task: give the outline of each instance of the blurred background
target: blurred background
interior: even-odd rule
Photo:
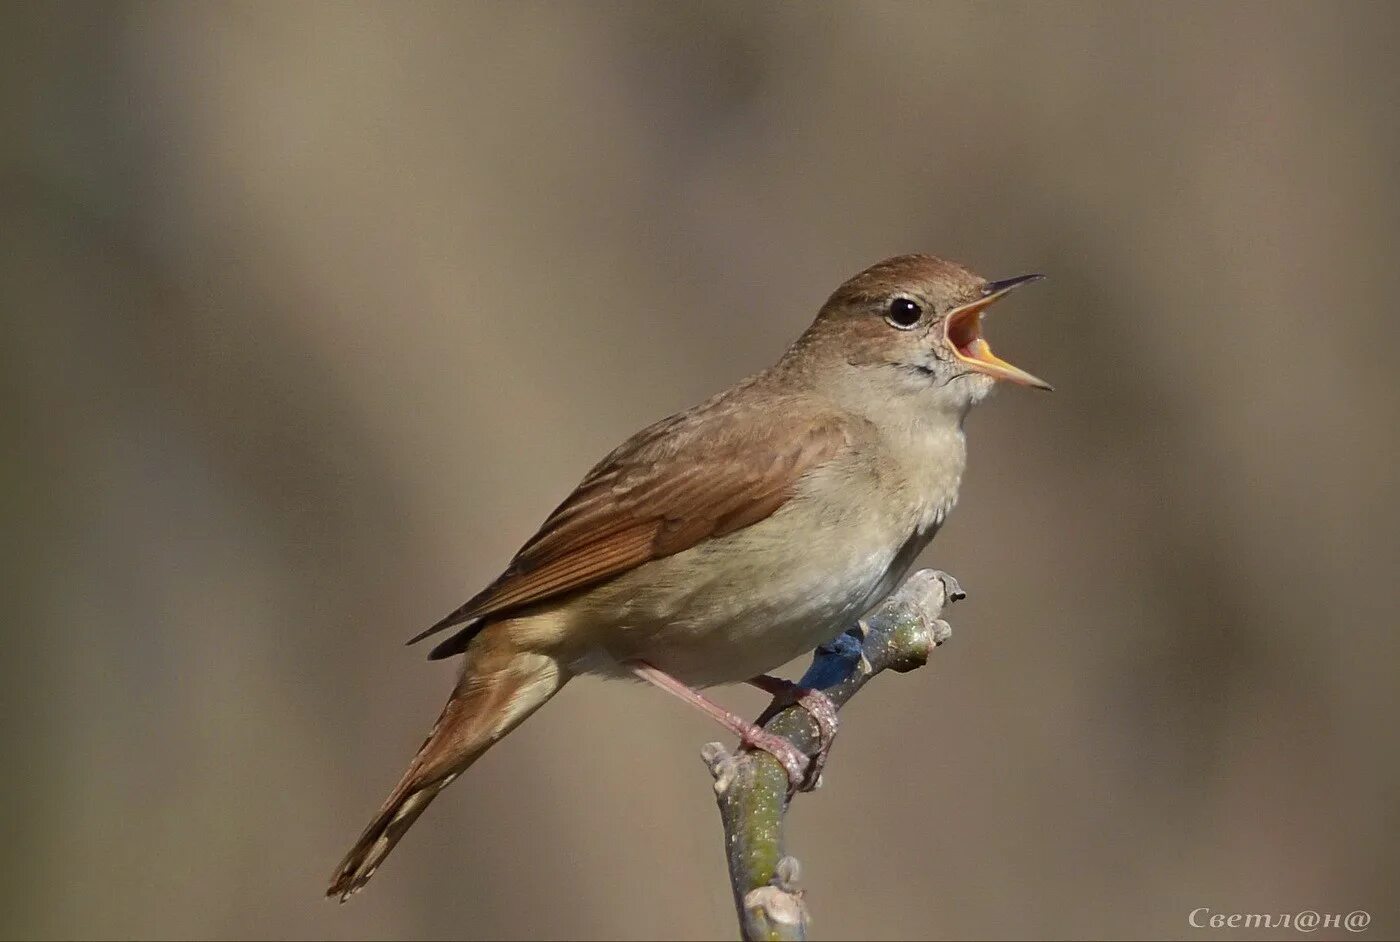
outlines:
[[[14,4],[0,11],[0,288],[3,292],[4,567],[11,605],[0,668],[6,753],[0,935],[42,938],[731,938],[735,932],[717,817],[698,748],[717,734],[702,717],[647,688],[575,682],[436,804],[365,893],[343,908],[321,899],[325,881],[435,718],[456,669],[401,643],[484,585],[593,462],[633,431],[770,363],[844,277],[889,254],[928,250],[992,277],[1044,270],[1052,278],[998,309],[989,329],[1000,353],[1058,384],[1053,397],[1008,388],[970,418],[971,463],[961,505],[925,560],[958,576],[971,595],[950,614],[956,635],[925,671],[880,680],[852,704],[822,792],[800,799],[789,822],[820,938],[1250,937],[1190,930],[1188,912],[1372,911],[1375,938],[1400,932],[1397,513],[1400,184],[1400,8],[1389,4]],[[759,695],[732,689],[720,698],[757,712]]]

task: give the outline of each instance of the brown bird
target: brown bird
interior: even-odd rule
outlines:
[[[965,463],[964,417],[1000,380],[1047,389],[1050,385],[993,355],[981,332],[981,315],[995,301],[1039,274],[989,282],[956,264],[923,254],[883,260],[839,286],[807,329],[774,366],[633,436],[594,467],[490,586],[411,641],[457,627],[429,656],[434,659],[463,654],[462,674],[437,722],[401,780],[334,874],[327,894],[344,900],[361,888],[427,805],[474,761],[579,674],[642,678],[698,706],[741,737],[783,760],[795,787],[811,781],[806,759],[790,743],[754,727],[695,691],[699,687],[743,681],[792,696],[814,713],[827,745],[835,724],[829,702],[764,673],[828,641],[877,604],[898,584],[954,506]]]

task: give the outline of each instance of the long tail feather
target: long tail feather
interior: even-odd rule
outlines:
[[[486,635],[473,647],[465,672],[435,725],[400,781],[333,874],[326,895],[345,901],[367,882],[409,828],[435,797],[490,747],[558,692],[569,677],[554,659],[538,653],[515,651]]]

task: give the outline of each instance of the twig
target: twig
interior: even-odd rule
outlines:
[[[788,777],[782,765],[768,753],[754,750],[731,754],[719,743],[709,743],[701,752],[711,771],[725,835],[728,864],[743,940],[804,940],[809,922],[803,892],[795,888],[800,871],[796,860],[783,852],[783,825],[788,806]],[[956,580],[945,573],[924,569],[911,576],[876,612],[818,651],[799,684],[824,692],[840,708],[869,680],[886,669],[904,673],[924,665],[931,651],[951,635],[951,627],[939,618],[945,605],[965,597]],[[765,729],[786,737],[811,758],[819,746],[819,731],[806,710],[777,697],[757,720]]]

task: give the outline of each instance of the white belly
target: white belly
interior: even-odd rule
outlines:
[[[873,442],[803,479],[799,493],[769,518],[669,557],[651,561],[576,598],[548,614],[548,633],[569,645],[558,653],[576,671],[619,675],[627,673],[623,660],[642,659],[695,687],[737,682],[772,670],[838,635],[885,597],[902,578],[954,504],[965,455],[960,427],[946,423],[933,426],[913,424],[895,450],[877,458],[884,441]]]
[[[675,556],[649,563],[588,594],[576,616],[588,623],[586,634],[595,642],[573,662],[576,670],[608,674],[626,674],[621,661],[642,659],[694,687],[737,682],[774,669],[840,634],[890,592],[936,529],[933,521],[919,533],[909,525],[845,515],[824,525],[798,526],[802,539],[794,536],[795,514],[783,514]]]

